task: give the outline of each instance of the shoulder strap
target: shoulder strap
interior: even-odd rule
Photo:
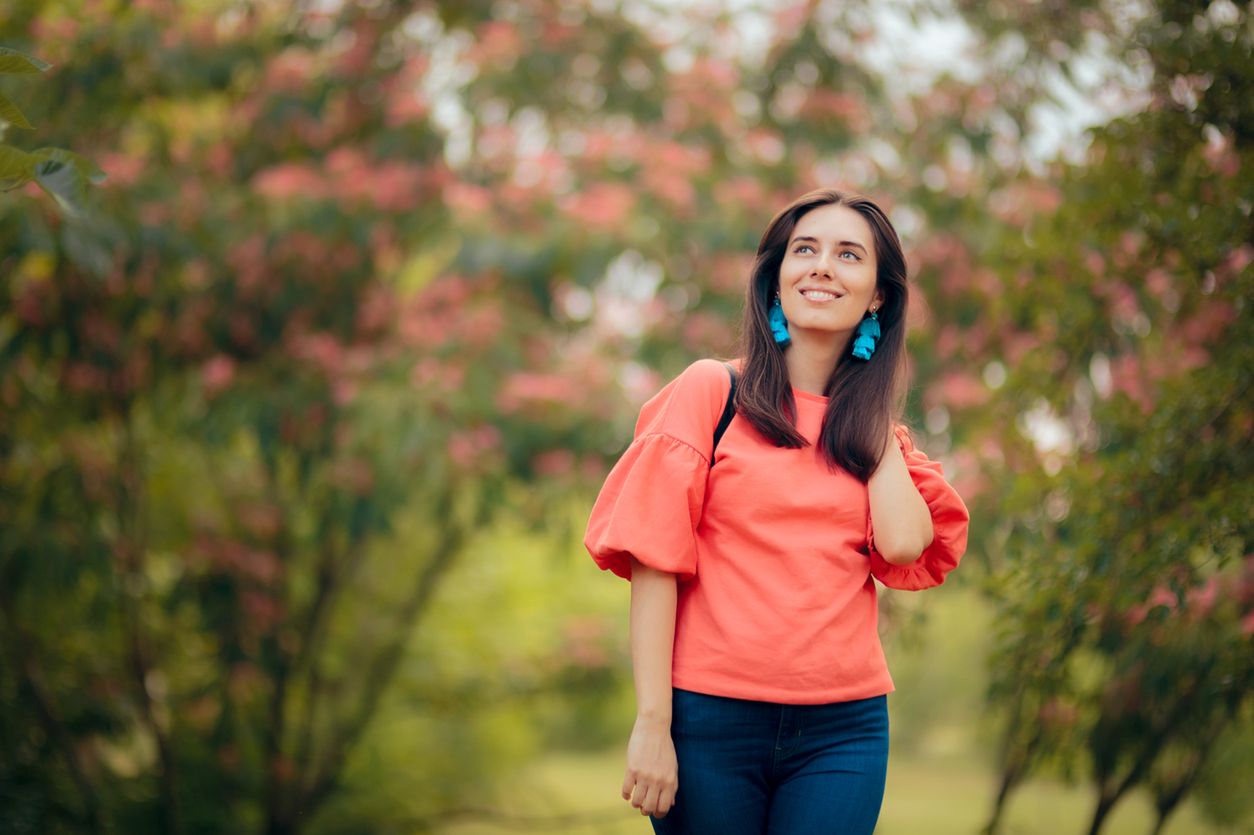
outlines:
[[[730,378],[730,387],[726,402],[713,436],[713,446],[711,450],[711,465],[713,461],[713,453],[735,414],[735,396],[738,379],[738,371],[729,363],[723,363],[727,370]]]

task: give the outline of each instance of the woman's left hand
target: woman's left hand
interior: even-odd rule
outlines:
[[[868,482],[868,497],[876,550],[889,564],[902,565],[910,563],[917,559],[933,540],[934,532],[930,511],[912,480],[896,432],[892,432],[886,442],[880,464]]]
[[[643,814],[661,818],[666,816],[673,804],[678,787],[676,754],[668,722],[638,717],[630,738],[627,751],[627,766],[621,795]]]

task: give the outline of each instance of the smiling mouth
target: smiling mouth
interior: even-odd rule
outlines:
[[[799,291],[807,300],[818,301],[825,301],[834,300],[842,297],[841,294],[834,293],[829,291],[814,289],[807,289]]]

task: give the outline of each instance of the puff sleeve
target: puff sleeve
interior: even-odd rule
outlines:
[[[609,474],[597,498],[589,518],[584,544],[598,566],[630,581],[632,557],[653,568],[678,575],[680,579],[691,579],[697,572],[696,529],[703,511],[713,433],[731,385],[725,368],[717,361],[703,360],[692,365],[643,406],[633,440]]]
[[[957,566],[966,549],[968,534],[969,512],[959,495],[945,479],[941,465],[916,448],[907,430],[899,425],[896,434],[910,477],[930,511],[934,530],[933,541],[914,562],[904,565],[894,565],[886,561],[875,548],[870,513],[867,522],[867,543],[872,575],[887,587],[904,590],[920,590],[940,585],[948,573]]]

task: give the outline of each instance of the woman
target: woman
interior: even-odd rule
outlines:
[[[590,517],[585,543],[598,565],[632,581],[630,631],[638,714],[628,745],[623,795],[663,833],[806,835],[872,833],[882,801],[888,750],[886,696],[893,688],[876,630],[876,579],[895,589],[922,589],[940,584],[965,551],[969,516],[962,500],[896,421],[904,389],[907,271],[898,236],[881,209],[866,197],[819,189],[798,199],[775,216],[761,239],[748,290],[732,420],[715,447],[714,434],[735,377],[718,361],[698,360],[643,407],[633,442],[609,475]]]

